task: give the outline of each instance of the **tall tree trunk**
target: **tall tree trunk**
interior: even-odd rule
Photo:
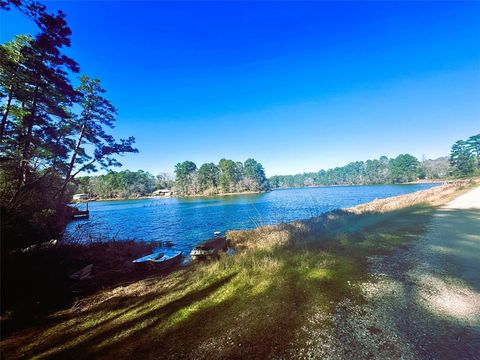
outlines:
[[[67,174],[66,179],[68,179],[69,178],[74,167],[76,158],[85,132],[86,127],[86,123],[84,123],[81,128],[77,142],[75,147],[67,170]]]
[[[72,180],[73,176],[71,175],[74,167],[75,165],[75,161],[78,154],[78,151],[81,145],[82,140],[86,129],[86,122],[84,122],[81,128],[77,142],[72,154],[72,156],[69,164],[67,170],[66,176],[61,188],[57,194],[55,194],[55,198],[57,198],[61,199],[63,196],[65,192],[67,184]]]
[[[11,103],[13,96],[13,86],[10,86],[10,87],[4,112],[3,112],[1,121],[0,126],[0,141],[3,140],[5,130],[11,104]]]
[[[39,86],[38,83],[35,87],[33,99],[32,106],[30,113],[24,117],[23,124],[24,129],[26,129],[26,133],[24,138],[21,158],[20,165],[20,177],[19,186],[21,186],[27,182],[28,172],[28,164],[30,160],[30,147],[32,140],[32,136],[35,116],[36,112]]]

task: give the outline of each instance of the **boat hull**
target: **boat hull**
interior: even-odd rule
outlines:
[[[225,237],[218,237],[213,239],[205,241],[205,242],[199,245],[192,250],[190,254],[193,260],[204,260],[215,259],[219,257],[219,253],[223,251],[227,251],[228,247],[228,243]]]
[[[150,266],[156,269],[166,269],[173,266],[180,264],[182,260],[182,253],[180,253],[168,259],[164,260],[155,260],[150,262]]]
[[[182,253],[179,251],[170,252],[168,251],[163,251],[161,252],[156,252],[138,259],[134,260],[133,263],[139,266],[146,267],[153,270],[154,269],[158,270],[165,269],[180,263],[182,259]]]

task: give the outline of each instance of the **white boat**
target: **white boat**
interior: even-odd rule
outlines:
[[[140,258],[133,261],[133,263],[140,264],[145,264],[157,268],[163,269],[177,264],[181,261],[182,257],[182,251],[165,250],[163,251],[155,252],[149,255]]]
[[[155,252],[153,253],[148,255],[137,259],[132,262],[135,263],[143,263],[155,260],[155,259],[163,257],[164,253],[162,252]]]

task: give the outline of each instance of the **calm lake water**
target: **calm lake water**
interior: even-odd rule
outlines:
[[[194,245],[212,237],[214,231],[225,231],[231,229],[247,229],[267,224],[272,224],[313,217],[334,209],[348,207],[374,200],[430,188],[437,184],[417,184],[407,185],[343,186],[277,190],[267,193],[217,197],[152,199],[117,201],[99,201],[89,203],[90,219],[71,222],[67,227],[66,238],[82,241],[90,239],[109,239],[124,240],[128,239],[169,242],[173,243],[173,248],[188,253]],[[85,208],[83,203],[80,208]]]

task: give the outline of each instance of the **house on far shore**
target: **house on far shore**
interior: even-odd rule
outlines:
[[[73,197],[74,202],[76,200],[88,200],[89,198],[89,194],[74,194]]]
[[[158,189],[160,190],[156,190],[151,194],[154,196],[170,197],[173,196],[173,191],[168,189]]]

